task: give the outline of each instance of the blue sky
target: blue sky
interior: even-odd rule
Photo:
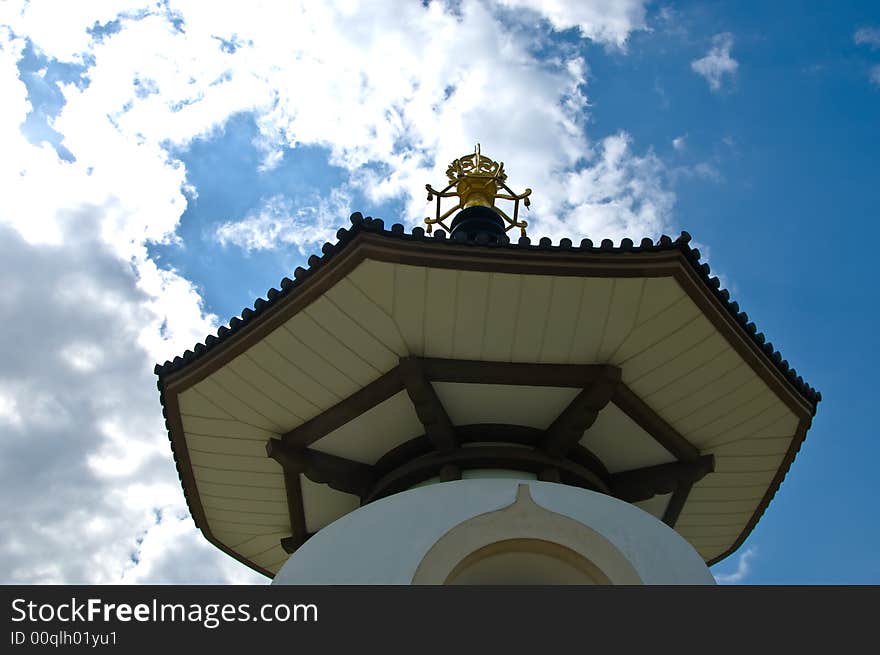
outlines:
[[[203,542],[187,517],[158,411],[151,363],[179,354],[276,286],[357,211],[413,226],[425,215],[424,183],[441,183],[446,162],[482,143],[484,153],[505,161],[514,187],[533,187],[530,237],[635,239],[687,229],[741,307],[823,398],[807,441],[779,492],[745,546],[712,571],[725,582],[880,584],[880,528],[876,519],[878,436],[873,413],[878,311],[871,256],[880,195],[880,8],[874,3],[647,2],[627,0],[562,4],[550,10],[531,0],[442,2],[245,10],[226,6],[211,11],[187,1],[80,3],[59,11],[36,1],[4,3],[0,15],[0,137],[6,145],[0,168],[0,251],[6,261],[0,305],[7,314],[44,317],[1,346],[10,365],[0,375],[0,475],[14,462],[36,474],[4,484],[6,495],[28,510],[1,518],[0,547],[7,582],[246,582],[256,578]],[[27,442],[43,438],[77,462],[72,471],[28,455]],[[77,499],[76,510],[60,511],[35,492],[34,479],[51,479],[53,491]],[[55,561],[73,532],[81,544],[64,563]]]

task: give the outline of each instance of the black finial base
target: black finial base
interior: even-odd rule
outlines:
[[[492,242],[498,242],[505,235],[504,220],[496,211],[489,207],[476,205],[464,209],[455,216],[451,225],[451,235],[454,239],[460,233],[466,234],[467,240],[476,240]]]

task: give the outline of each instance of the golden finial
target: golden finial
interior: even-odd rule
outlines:
[[[523,200],[525,206],[529,208],[531,189],[527,188],[523,194],[515,194],[506,184],[506,175],[503,162],[496,162],[480,153],[480,143],[477,143],[473,154],[465,155],[451,162],[446,172],[450,183],[441,191],[434,190],[430,184],[426,184],[429,202],[436,198],[436,213],[434,218],[426,217],[427,232],[431,234],[433,225],[438,224],[449,232],[452,231],[442,222],[454,212],[470,207],[479,206],[489,207],[501,216],[508,224],[505,231],[518,227],[521,231],[522,236],[526,236],[527,222],[518,220],[519,201]],[[512,218],[495,205],[495,199],[510,200],[514,202],[513,214]],[[458,197],[459,203],[441,215],[441,198]],[[507,193],[498,193],[503,190]]]

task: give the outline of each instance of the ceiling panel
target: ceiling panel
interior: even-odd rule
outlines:
[[[675,457],[615,405],[611,402],[599,414],[595,422],[584,434],[579,443],[599,457],[608,470],[612,473],[675,461]]]
[[[330,454],[368,464],[373,464],[383,455],[401,443],[424,434],[424,428],[417,416],[406,392],[402,391],[313,443],[310,448]]]
[[[556,387],[537,387],[514,385],[491,385],[436,382],[433,385],[452,422],[457,425],[480,423],[503,423],[521,425],[544,429],[552,422],[580,391],[579,389]]]

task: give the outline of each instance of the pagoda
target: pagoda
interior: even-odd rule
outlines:
[[[355,213],[333,242],[225,326],[180,357],[155,368],[175,462],[193,519],[207,540],[234,558],[283,584],[712,584],[709,566],[732,554],[752,531],[776,493],[805,438],[821,396],[795,372],[712,275],[685,232],[675,238],[590,242],[530,240],[519,206],[529,207],[531,191],[513,192],[503,166],[477,149],[449,164],[445,188],[426,187],[436,213],[412,231]]]

